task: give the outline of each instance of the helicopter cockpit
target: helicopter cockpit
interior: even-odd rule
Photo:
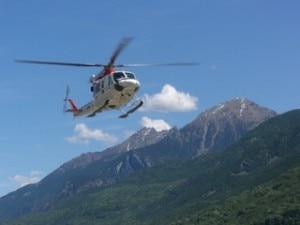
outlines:
[[[116,86],[120,88],[120,84],[128,83],[138,83],[135,76],[132,72],[122,71],[116,71],[107,76],[105,76],[104,79],[102,79],[98,81],[95,82],[95,75],[91,76],[90,80],[92,80],[93,84],[93,86],[91,86],[91,92],[94,92],[94,94],[98,93],[101,89],[104,89],[104,87],[108,87],[112,85],[118,85]]]
[[[125,71],[117,71],[113,73],[113,77],[116,82],[118,82],[118,80],[122,79],[126,78],[124,79],[128,78],[131,79],[135,79],[135,75],[133,73]]]

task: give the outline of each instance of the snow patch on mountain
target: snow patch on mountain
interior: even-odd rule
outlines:
[[[245,98],[241,98],[241,102],[239,103],[241,103],[240,108],[240,112],[239,116],[241,117],[243,113],[243,112],[247,107],[246,108]]]

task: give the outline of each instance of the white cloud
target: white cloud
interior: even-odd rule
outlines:
[[[16,175],[12,177],[11,178],[12,181],[16,183],[21,187],[25,186],[26,185],[39,182],[42,178],[43,177],[43,173],[39,171],[31,171],[29,175]]]
[[[144,104],[142,108],[141,107],[141,111],[147,111],[168,112],[184,112],[193,110],[197,109],[197,104],[198,100],[197,97],[192,96],[188,93],[178,91],[172,86],[168,84],[164,85],[160,93],[155,94],[151,96],[147,94],[144,95]]]
[[[171,127],[168,123],[161,119],[152,119],[148,117],[142,117],[141,121],[140,122],[143,127],[152,128],[153,128],[157,131],[167,130],[171,129]]]
[[[93,130],[89,128],[86,124],[82,123],[75,125],[74,132],[75,134],[72,136],[66,137],[65,140],[70,143],[73,144],[89,144],[90,140],[100,141],[106,143],[104,144],[108,144],[115,143],[117,140],[117,138],[113,135],[103,132],[102,130],[96,129]]]

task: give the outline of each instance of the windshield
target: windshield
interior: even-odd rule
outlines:
[[[124,78],[125,77],[124,73],[120,72],[115,72],[113,75],[114,80],[116,81],[120,79],[120,78]]]
[[[129,72],[125,72],[126,76],[131,79],[135,79],[135,75],[134,74]]]
[[[113,75],[114,80],[116,81],[122,78],[124,78],[135,79],[135,75],[133,73],[129,72],[115,72]]]

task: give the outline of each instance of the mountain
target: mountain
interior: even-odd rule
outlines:
[[[137,224],[171,224],[175,225],[208,224],[237,224],[254,225],[287,224],[293,225],[300,223],[300,181],[300,110],[295,110],[268,120],[247,133],[238,141],[223,151],[215,151],[209,154],[204,154],[193,159],[169,162],[137,172],[106,188],[100,188],[88,191],[63,200],[46,212],[35,213],[18,220],[8,223],[9,225],[38,224]]]
[[[104,188],[127,177],[133,173],[140,170],[174,161],[191,159],[206,154],[204,153],[222,151],[239,139],[249,131],[264,121],[276,115],[274,111],[260,106],[244,98],[237,98],[221,104],[200,114],[195,120],[180,129],[174,128],[168,131],[164,131],[158,132],[153,129],[143,129],[134,134],[127,140],[121,144],[101,152],[83,154],[76,158],[67,162],[36,184],[31,184],[0,198],[0,222],[17,218],[29,213],[48,210],[65,198],[98,188]]]
[[[266,108],[262,107],[255,103],[245,98],[237,98],[218,105],[202,113],[193,121],[182,129],[181,130],[182,145],[186,146],[190,150],[192,155],[197,155],[205,153],[209,151],[217,151],[222,150],[239,139],[239,138],[262,122],[276,115],[275,112]]]
[[[147,128],[145,127],[133,134],[126,140],[124,142],[113,147],[108,148],[101,152],[85,153],[73,159],[66,163],[60,168],[61,172],[71,170],[82,167],[85,167],[107,156],[111,155],[115,155],[135,149],[141,148],[150,145],[154,144],[158,142],[167,136],[170,130],[157,131],[153,128]],[[177,128],[172,128],[175,129]]]
[[[106,175],[106,169],[113,161],[116,158],[124,152],[130,151],[129,147],[133,149],[145,146],[148,144],[152,144],[162,139],[168,132],[167,130],[159,132],[152,128],[143,128],[132,135],[124,142],[111,148],[109,148],[102,152],[89,153],[85,153],[65,163],[38,183],[34,184],[30,184],[0,198],[0,222],[19,217],[30,212],[43,211],[48,209],[63,198],[67,197],[94,187],[105,186],[109,185],[114,182],[115,176]]]

